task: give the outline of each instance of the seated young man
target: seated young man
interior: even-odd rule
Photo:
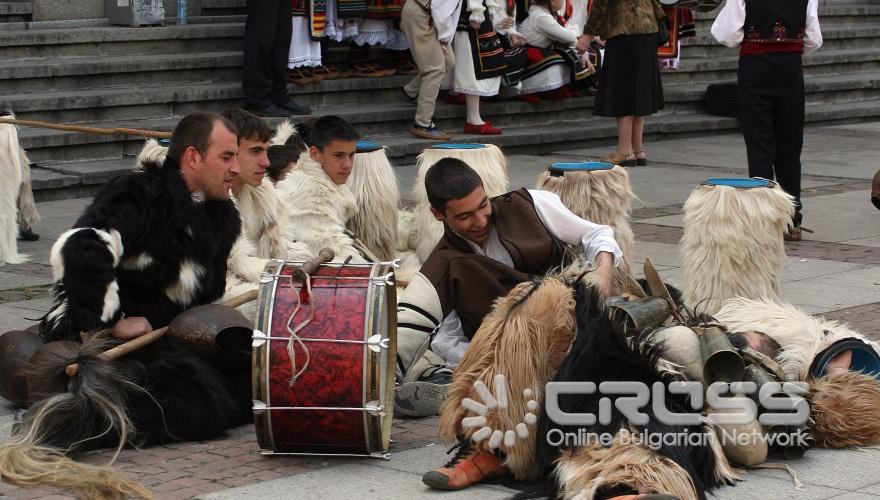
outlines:
[[[348,122],[336,116],[326,116],[316,120],[308,138],[309,149],[303,152],[295,167],[276,186],[279,194],[287,205],[286,213],[288,238],[306,243],[313,254],[317,254],[321,248],[328,247],[335,251],[335,261],[351,257],[356,261],[362,261],[361,254],[356,248],[352,239],[346,232],[346,222],[356,211],[356,199],[345,183],[352,170],[358,134]]]
[[[310,258],[309,248],[304,243],[293,241],[286,236],[286,207],[271,181],[265,177],[269,163],[267,154],[272,130],[263,120],[249,112],[239,109],[231,109],[222,114],[237,127],[239,148],[238,159],[241,172],[233,182],[232,191],[242,222],[241,235],[230,253],[227,286],[227,295],[234,296],[259,283],[261,273],[269,259],[304,260]],[[249,285],[246,289],[235,285]]]
[[[436,377],[437,367],[423,356],[429,348],[454,368],[462,357],[472,337],[497,298],[506,295],[513,287],[535,275],[543,275],[570,262],[573,256],[569,247],[575,248],[595,268],[594,285],[607,295],[610,291],[612,270],[623,253],[614,239],[612,228],[581,219],[565,207],[557,195],[544,191],[520,189],[491,199],[486,196],[480,176],[465,163],[457,159],[445,158],[430,168],[425,179],[427,194],[435,218],[445,223],[445,234],[401,296],[398,305],[398,361],[404,373],[395,395],[395,408],[414,408],[422,415],[437,414],[450,378],[440,381]]]

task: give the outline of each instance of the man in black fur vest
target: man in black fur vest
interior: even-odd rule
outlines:
[[[135,172],[114,179],[104,186],[72,228],[62,234],[52,248],[50,259],[56,281],[52,291],[54,304],[39,326],[45,340],[80,340],[80,333],[110,328],[115,338],[130,339],[169,324],[174,317],[190,307],[215,301],[224,294],[227,257],[240,231],[239,215],[228,195],[234,178],[239,174],[237,130],[227,119],[213,113],[197,112],[185,116],[174,130],[166,161],[142,164]]]

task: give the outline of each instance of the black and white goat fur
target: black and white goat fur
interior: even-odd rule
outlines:
[[[559,408],[566,413],[600,413],[600,399],[612,399],[611,424],[580,427],[559,425],[550,420],[545,408],[539,420],[538,436],[546,436],[553,429],[577,433],[580,428],[587,433],[615,435],[614,441],[609,448],[596,444],[565,449],[551,446],[544,440],[539,440],[537,461],[556,483],[548,493],[560,493],[563,498],[592,498],[597,492],[622,490],[673,494],[683,499],[705,499],[705,492],[738,478],[738,472],[729,465],[711,428],[705,425],[678,426],[661,423],[648,405],[641,410],[650,416],[646,426],[633,425],[614,405],[615,395],[594,394],[560,395]],[[607,313],[589,291],[582,287],[577,292],[577,334],[567,356],[554,380],[558,382],[593,382],[597,384],[607,381],[638,381],[650,386],[657,381],[667,383],[684,380],[672,365],[663,361],[664,346],[646,342],[648,333],[627,339],[614,333]],[[660,434],[686,432],[706,435],[709,446],[662,446],[654,452],[644,444],[625,443],[620,437],[623,429],[635,434],[645,431]],[[666,407],[673,412],[694,413],[687,396],[666,394]]]
[[[29,161],[25,152],[20,146],[17,127],[11,124],[0,124],[0,265],[24,263],[28,256],[18,253],[17,238],[19,227],[30,227],[41,220],[35,205],[31,186]],[[0,117],[14,118],[14,114],[7,112],[0,112]]]

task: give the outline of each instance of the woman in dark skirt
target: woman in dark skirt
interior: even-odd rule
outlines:
[[[600,73],[599,87],[593,109],[593,115],[617,118],[618,136],[617,150],[600,160],[625,166],[648,165],[642,141],[643,130],[646,116],[653,114],[664,107],[661,79],[657,54],[658,36],[658,21],[664,19],[665,15],[656,0],[594,0],[589,19],[584,31],[588,37],[598,36],[606,40],[605,61]]]

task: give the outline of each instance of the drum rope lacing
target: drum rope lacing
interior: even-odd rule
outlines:
[[[310,354],[307,346],[297,334],[310,323],[314,317],[314,306],[311,288],[311,276],[305,273],[303,284],[308,303],[308,315],[304,320],[292,328],[291,323],[302,306],[302,302],[300,296],[300,292],[296,290],[295,283],[292,274],[290,277],[290,286],[294,289],[296,298],[295,307],[287,322],[286,327],[290,335],[286,349],[291,363],[291,377],[289,381],[290,388],[293,388],[298,378],[307,368],[310,361]],[[303,351],[305,357],[305,361],[302,367],[298,371],[297,368],[295,346],[298,343]]]

